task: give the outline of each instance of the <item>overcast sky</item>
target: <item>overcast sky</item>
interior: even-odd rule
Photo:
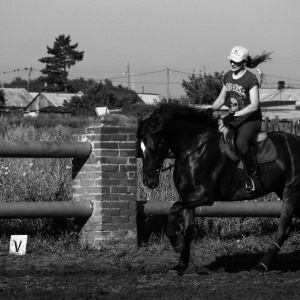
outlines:
[[[184,0],[53,0],[49,1],[33,0],[2,0],[0,7],[1,40],[0,57],[0,82],[9,82],[17,76],[27,80],[27,72],[23,69],[29,66],[35,69],[31,77],[41,76],[40,70],[45,66],[37,60],[47,55],[47,46],[52,47],[56,37],[62,34],[71,36],[72,44],[78,43],[77,51],[85,51],[84,59],[69,70],[70,78],[83,77],[97,80],[120,77],[112,80],[114,84],[121,84],[127,86],[127,77],[123,75],[128,61],[133,80],[135,92],[159,93],[163,96],[167,96],[167,68],[170,68],[169,89],[171,97],[178,97],[185,94],[180,84],[194,69],[197,75],[200,71],[212,74],[216,71],[220,72],[229,70],[229,63],[226,58],[234,46],[241,45],[249,49],[250,55],[260,54],[264,50],[273,51],[273,62],[261,64],[258,68],[266,74],[267,83],[264,87],[276,87],[279,80],[284,80],[287,84],[300,88],[300,40],[298,36],[300,28],[300,0],[294,0]],[[20,72],[11,72],[19,68]]]

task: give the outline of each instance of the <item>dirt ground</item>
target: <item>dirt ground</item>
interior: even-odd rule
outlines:
[[[222,253],[203,253],[197,248],[193,253],[193,262],[188,272],[182,276],[175,276],[168,271],[177,261],[178,255],[171,251],[141,250],[109,252],[91,253],[82,255],[66,254],[52,254],[16,256],[4,254],[0,255],[0,299],[101,299],[105,300],[132,299],[136,300],[145,299],[240,299],[300,299],[300,251],[293,249],[285,249],[278,257],[271,270],[263,275],[253,275],[250,271],[253,266],[257,264],[263,253],[256,253],[252,254],[244,253],[230,255]]]

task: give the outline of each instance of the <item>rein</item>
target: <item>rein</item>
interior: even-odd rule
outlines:
[[[202,148],[210,141],[218,138],[218,135],[217,137],[209,138],[208,138],[196,148],[196,149],[191,152],[186,156],[180,159],[176,162],[172,164],[171,164],[167,167],[166,168],[162,168],[162,166],[159,167],[157,173],[161,172],[165,172],[165,171],[169,170],[178,165],[183,165],[189,157],[198,151]],[[153,168],[150,170],[154,169],[156,168]],[[170,150],[169,155],[171,152]],[[147,171],[149,170],[144,170]]]

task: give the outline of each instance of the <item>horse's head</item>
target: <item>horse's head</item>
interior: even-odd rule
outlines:
[[[143,184],[148,187],[152,189],[156,188],[159,183],[159,176],[163,163],[164,159],[167,157],[169,150],[168,144],[162,136],[148,136],[142,137],[137,141],[137,150],[141,155],[143,163]]]
[[[169,148],[168,144],[163,135],[162,130],[161,123],[157,126],[152,124],[151,119],[143,119],[139,114],[138,120],[137,143],[137,152],[139,157],[142,157],[143,167],[143,184],[148,187],[152,189],[156,188],[159,183],[159,176],[164,160],[168,154]]]

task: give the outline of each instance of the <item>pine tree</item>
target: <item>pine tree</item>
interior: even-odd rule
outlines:
[[[84,51],[80,51],[74,50],[78,47],[78,43],[71,45],[71,41],[70,36],[59,35],[55,40],[53,48],[47,47],[47,53],[52,56],[42,57],[39,61],[46,64],[45,68],[41,71],[43,75],[43,79],[47,84],[51,90],[56,91],[68,91],[68,69],[75,64],[83,59]]]

